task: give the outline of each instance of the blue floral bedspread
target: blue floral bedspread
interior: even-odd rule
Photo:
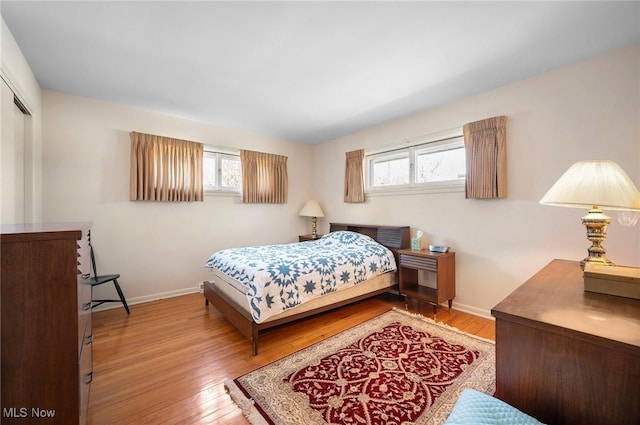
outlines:
[[[348,231],[330,233],[314,241],[286,244],[225,249],[215,253],[207,260],[206,267],[215,268],[241,283],[245,288],[253,319],[259,323],[274,315],[320,296],[356,285],[377,275],[396,270],[396,263],[391,251],[368,236]]]

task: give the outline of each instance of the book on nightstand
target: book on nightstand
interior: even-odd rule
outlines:
[[[600,264],[591,264],[587,262],[584,269],[584,287],[585,291],[600,293],[636,299],[640,299],[640,268],[634,267],[620,266]]]

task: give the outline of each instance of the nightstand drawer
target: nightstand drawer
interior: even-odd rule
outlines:
[[[401,266],[419,269],[423,269],[429,271],[437,272],[438,266],[438,262],[437,258],[432,258],[415,256],[407,254],[400,254],[400,264]]]

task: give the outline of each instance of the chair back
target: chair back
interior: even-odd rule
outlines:
[[[91,231],[89,230],[87,235],[88,243],[90,250],[90,254],[91,264],[93,275],[94,278],[98,276],[97,271],[95,257],[94,250],[91,241]]]

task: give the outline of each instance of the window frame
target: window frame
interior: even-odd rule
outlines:
[[[464,149],[464,140],[461,129],[456,129],[443,134],[424,136],[409,140],[405,140],[403,144],[370,151],[365,153],[365,194],[374,196],[396,195],[414,193],[441,193],[464,192],[465,175],[455,179],[421,182],[417,181],[417,157],[425,152],[434,153],[456,149]],[[401,155],[408,156],[409,160],[409,182],[405,184],[380,186],[373,186],[374,177],[372,171],[373,164],[381,162],[386,158],[393,158]]]
[[[222,158],[232,158],[236,159],[240,165],[240,151],[204,145],[203,162],[203,187],[205,195],[242,196],[242,174],[239,186],[238,188],[233,188],[221,185],[222,178]],[[215,186],[207,185],[204,181],[204,172],[205,168],[204,164],[204,160],[211,157],[215,158],[216,173],[215,178]],[[242,173],[241,168],[239,173]]]

